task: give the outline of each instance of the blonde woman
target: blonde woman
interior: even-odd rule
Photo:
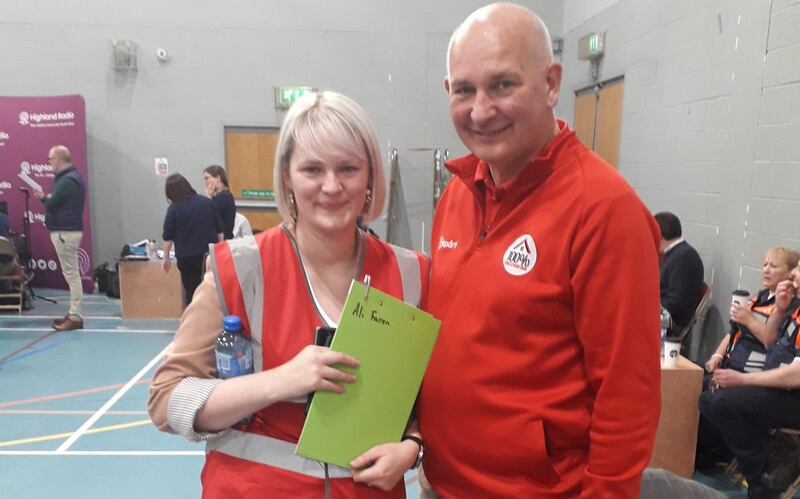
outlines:
[[[274,185],[283,224],[250,238],[236,239],[216,245],[209,259],[213,272],[207,273],[183,319],[167,358],[154,377],[149,404],[152,421],[160,430],[182,434],[190,440],[208,440],[202,479],[204,497],[262,497],[277,498],[322,497],[325,473],[320,465],[293,453],[304,421],[304,402],[309,394],[318,390],[341,392],[354,377],[338,369],[336,365],[358,366],[358,359],[313,344],[316,327],[337,325],[351,281],[371,274],[371,285],[417,306],[424,302],[427,288],[428,262],[424,256],[383,242],[357,227],[357,219],[373,220],[382,212],[385,196],[385,180],[377,139],[363,109],[351,99],[332,91],[303,97],[288,111],[277,143]],[[422,442],[412,426],[403,440],[376,446],[351,462],[351,470],[330,466],[330,490],[335,498],[405,498],[403,473],[420,462]],[[256,373],[224,380],[214,379],[214,345],[224,314],[240,315],[254,346]],[[248,424],[237,423],[251,414]]]

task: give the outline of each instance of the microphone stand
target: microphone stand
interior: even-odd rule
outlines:
[[[32,273],[27,287],[30,291],[31,298],[37,298],[44,301],[55,304],[57,303],[55,300],[41,296],[36,293],[34,288],[30,283],[32,280],[35,273],[31,267],[30,262],[33,261],[30,237],[30,221],[29,198],[30,194],[27,188],[20,187],[19,190],[23,192],[24,196],[23,236],[25,251],[22,257],[23,262],[26,272]]]

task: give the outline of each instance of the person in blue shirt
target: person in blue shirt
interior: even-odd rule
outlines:
[[[162,267],[165,272],[169,272],[171,267],[170,251],[174,243],[178,270],[180,271],[182,285],[184,289],[184,304],[189,305],[195,290],[202,280],[204,260],[208,251],[209,244],[223,240],[223,225],[221,217],[210,199],[197,194],[186,178],[176,173],[167,177],[165,187],[166,196],[170,203],[164,222],[162,238],[163,242],[164,257]]]
[[[228,179],[224,167],[217,165],[210,165],[204,169],[203,176],[206,193],[212,200],[222,219],[224,230],[224,239],[233,239],[233,229],[235,224],[236,208],[234,197],[230,191]]]

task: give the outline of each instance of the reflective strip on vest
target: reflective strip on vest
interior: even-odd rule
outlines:
[[[265,436],[231,429],[221,436],[207,442],[207,452],[214,451],[242,459],[319,478],[324,478],[324,471],[320,463],[294,454],[296,444]],[[251,236],[226,241],[230,248],[233,263],[251,330],[251,336],[254,341],[254,368],[256,372],[262,371],[263,355],[261,344],[263,321],[263,293],[264,279],[260,253],[255,239]],[[404,301],[414,306],[419,306],[422,294],[421,267],[417,255],[410,250],[390,245],[395,254],[402,284]],[[224,312],[228,309],[225,300],[220,277],[216,263],[216,255],[212,253],[212,266]],[[329,475],[333,478],[351,477],[351,471],[329,464]],[[284,401],[291,403],[306,403],[306,396],[299,399]]]
[[[410,250],[390,244],[391,249],[394,251],[398,265],[398,267],[401,277],[403,292],[403,298],[406,303],[413,306],[418,307],[420,304],[422,290],[421,289],[420,263],[416,254]]]
[[[246,433],[236,430],[229,430],[223,436],[208,441],[206,447],[207,452],[214,451],[238,458],[298,473],[317,478],[324,478],[324,471],[322,463],[294,454],[296,444],[257,434]],[[330,478],[347,478],[352,476],[349,470],[333,465],[328,465],[329,474]]]
[[[250,334],[254,345],[254,352],[261,352],[263,317],[263,287],[264,283],[263,272],[258,245],[253,236],[226,241],[230,250],[237,278],[251,330]],[[221,294],[221,302],[224,302],[224,295],[216,264],[213,266],[217,287]],[[258,372],[262,371],[262,355],[254,355],[254,370]],[[227,305],[223,305],[223,310],[227,312]],[[212,258],[213,262],[217,258]]]

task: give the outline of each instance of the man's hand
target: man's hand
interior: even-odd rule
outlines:
[[[716,388],[739,386],[743,386],[747,384],[745,374],[731,369],[716,369],[710,382],[710,386]]]
[[[34,190],[33,193],[36,198],[43,201],[46,196],[44,192],[40,190]]]
[[[165,273],[169,273],[171,266],[171,260],[169,256],[170,255],[165,255],[165,257],[162,261],[162,266],[161,264],[162,269]]]

